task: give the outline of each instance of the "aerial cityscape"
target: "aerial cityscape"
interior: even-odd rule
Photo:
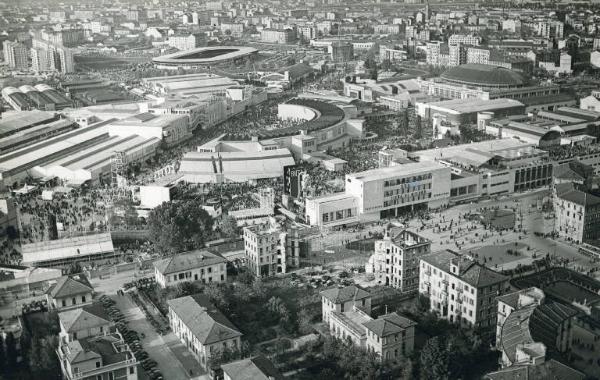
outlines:
[[[600,1],[589,1],[267,0],[243,1],[99,0],[4,0],[0,6],[0,380],[472,380],[600,380]]]

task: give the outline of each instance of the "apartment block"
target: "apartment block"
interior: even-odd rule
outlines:
[[[366,267],[366,273],[371,273],[375,275],[375,279],[377,283],[382,285],[391,286],[403,292],[416,292],[419,287],[419,261],[420,257],[430,253],[431,241],[411,231],[388,227],[385,232],[383,239],[375,242],[375,253],[370,257]]]
[[[465,255],[460,255],[450,250],[446,250],[421,257],[420,266],[419,293],[430,300],[430,310],[438,314],[440,318],[468,327],[487,328],[495,328],[497,316],[497,304],[496,297],[506,293],[510,288],[507,277],[492,270]]]

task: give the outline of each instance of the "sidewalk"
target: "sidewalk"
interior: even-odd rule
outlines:
[[[171,350],[171,345],[175,345],[178,341],[174,334],[167,334],[164,338],[158,334],[147,320],[143,312],[131,300],[128,296],[111,296],[112,299],[116,301],[116,305],[123,313],[130,326],[130,328],[145,336],[141,341],[143,349],[148,352],[149,357],[156,360],[158,369],[162,372],[164,379],[189,379],[190,377],[185,368]]]

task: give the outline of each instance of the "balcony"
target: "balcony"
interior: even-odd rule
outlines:
[[[75,373],[70,376],[71,379],[79,379],[103,374],[108,372],[113,371],[131,366],[136,364],[136,360],[134,356],[133,358],[121,362],[115,363],[97,368],[88,371],[80,372]]]

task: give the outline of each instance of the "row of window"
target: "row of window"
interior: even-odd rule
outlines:
[[[397,185],[406,184],[412,183],[416,181],[420,181],[427,180],[432,178],[432,175],[433,174],[430,173],[426,174],[403,178],[398,178],[384,181],[384,187],[397,186]]]

